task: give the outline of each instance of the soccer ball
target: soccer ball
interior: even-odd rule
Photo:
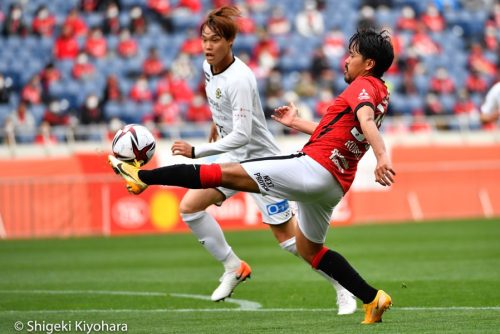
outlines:
[[[155,151],[156,142],[154,137],[150,131],[144,126],[136,124],[130,124],[118,130],[114,137],[112,144],[112,150],[115,157],[120,160],[129,163],[136,164],[142,166],[149,162]]]

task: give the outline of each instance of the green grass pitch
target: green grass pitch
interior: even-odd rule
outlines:
[[[215,303],[201,298],[210,296],[222,271],[221,266],[211,258],[190,234],[100,238],[0,241],[0,333],[27,333],[29,324],[55,324],[64,322],[72,325],[71,332],[80,333],[81,324],[126,324],[129,333],[419,333],[500,333],[500,219],[356,226],[330,229],[327,246],[338,250],[353,264],[369,283],[388,292],[393,298],[394,306],[385,314],[383,323],[369,326],[359,324],[363,317],[361,309],[353,315],[337,316],[333,288],[303,262],[280,249],[269,231],[226,232],[227,239],[239,255],[253,267],[252,278],[237,288],[230,302]],[[20,321],[24,328],[18,332],[13,328]]]

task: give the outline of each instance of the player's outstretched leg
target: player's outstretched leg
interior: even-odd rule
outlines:
[[[148,186],[148,185],[141,181],[138,176],[139,168],[131,164],[126,163],[119,160],[112,155],[108,155],[108,161],[115,173],[123,177],[127,184],[127,189],[129,192],[137,195],[144,191]]]

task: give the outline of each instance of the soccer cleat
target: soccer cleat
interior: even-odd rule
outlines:
[[[346,289],[342,287],[338,287],[336,289],[337,291],[337,295],[338,315],[345,315],[352,314],[356,311],[357,307],[356,298]]]
[[[108,155],[108,161],[111,166],[116,173],[124,178],[127,184],[127,189],[129,192],[137,195],[144,191],[148,186],[148,185],[144,183],[140,180],[138,176],[139,168],[135,165],[129,164],[121,161],[116,158],[112,155]]]
[[[375,323],[382,322],[382,314],[388,309],[392,306],[392,302],[391,298],[387,293],[382,290],[378,290],[377,294],[375,298],[372,302],[368,304],[364,304],[365,314],[365,318],[362,324],[370,324]]]
[[[235,271],[225,272],[220,279],[220,284],[214,291],[211,296],[211,300],[217,302],[222,301],[226,298],[230,297],[237,285],[244,281],[251,276],[251,268],[246,262],[242,261],[239,269]]]

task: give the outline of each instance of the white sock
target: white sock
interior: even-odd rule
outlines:
[[[235,254],[225,239],[223,232],[219,225],[211,215],[204,211],[187,214],[181,214],[183,220],[190,228],[199,241],[204,247],[214,258],[223,263],[226,271],[233,270],[237,270],[240,266],[241,261]]]
[[[280,245],[283,250],[287,251],[296,256],[298,256],[298,254],[296,246],[296,240],[295,236],[291,238],[280,243]]]

